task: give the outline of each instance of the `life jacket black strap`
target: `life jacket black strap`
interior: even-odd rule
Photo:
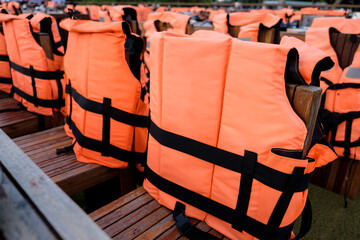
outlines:
[[[249,162],[249,157],[257,153],[246,151],[248,153],[243,156],[224,150],[203,143],[159,128],[153,121],[150,121],[150,125],[149,132],[154,139],[162,145],[195,157],[208,162],[241,174],[246,173],[247,165]],[[262,183],[270,187],[279,191],[283,191],[287,188],[286,183],[289,182],[291,175],[276,170],[260,163],[256,162],[253,169],[253,178]],[[302,192],[308,189],[310,177],[310,174],[304,174],[301,180],[299,181],[295,192]],[[301,152],[287,152],[284,150],[276,149],[272,149],[273,153],[283,156],[292,157],[297,155],[301,155]]]
[[[0,83],[5,84],[12,84],[12,78],[8,78],[0,77]]]
[[[233,225],[234,225],[234,219],[237,219],[236,210],[190,190],[179,185],[162,177],[147,167],[146,170],[146,178],[156,187],[162,191],[194,207],[199,209],[224,221]],[[243,215],[242,230],[255,237],[264,240],[272,240],[289,239],[293,228],[293,224],[284,227],[280,227],[274,230],[273,226],[262,223],[246,215]]]
[[[323,123],[326,133],[331,132],[331,137],[330,142],[333,146],[342,147],[344,148],[344,157],[350,157],[350,148],[360,146],[360,139],[355,141],[351,142],[352,123],[354,119],[360,119],[360,111],[356,111],[344,113],[331,112],[326,109],[321,109],[319,113],[321,119]],[[345,132],[345,136],[344,141],[340,141],[336,140],[336,135],[338,127],[342,122],[346,122]]]
[[[192,225],[192,224],[189,220],[185,214],[185,205],[179,202],[176,202],[175,208],[173,214],[173,219],[176,221],[176,225],[178,229],[182,236],[186,236],[189,240],[220,240],[217,237],[201,230]]]
[[[37,98],[37,105],[42,107],[51,108],[55,108],[60,109],[63,105],[64,107],[65,103],[64,99],[60,99],[50,100],[41,99]],[[32,96],[24,92],[18,88],[14,86],[13,87],[14,93],[18,95],[22,98],[31,103],[34,103],[35,98]]]
[[[76,141],[80,146],[90,150],[95,151],[101,153],[107,153],[104,155],[112,157],[119,160],[127,162],[144,163],[146,160],[146,152],[143,153],[130,151],[117,147],[106,142],[93,139],[85,136],[80,131],[72,120],[68,118],[67,123],[71,129],[73,134],[76,139]],[[107,144],[106,146],[103,144]]]
[[[57,71],[47,71],[33,70],[33,74],[34,78],[46,80],[55,80],[59,78],[62,79],[63,77],[64,72],[59,70]],[[32,72],[30,68],[26,68],[19,65],[15,63],[10,61],[10,67],[16,71],[28,76],[31,77]]]
[[[149,117],[147,116],[139,115],[127,112],[110,106],[109,113],[109,117],[119,122],[125,123],[125,124],[137,127],[144,127],[144,128],[148,127],[148,125]],[[66,87],[66,93],[71,94],[72,97],[77,104],[82,108],[87,111],[99,114],[103,114],[103,103],[96,102],[86,98],[79,93],[73,88],[68,85]]]
[[[7,61],[8,63],[9,59],[8,55],[0,55],[0,61]]]

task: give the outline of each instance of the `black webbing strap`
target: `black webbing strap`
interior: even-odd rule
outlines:
[[[326,89],[329,90],[337,90],[351,88],[357,89],[360,88],[360,84],[358,83],[337,83],[339,84],[334,84],[328,85],[330,86]]]
[[[305,168],[299,167],[295,167],[292,174],[287,186],[285,190],[281,195],[269,219],[268,224],[270,228],[269,229],[269,234],[271,235],[275,233],[273,232],[276,232],[280,225],[286,212],[292,198],[295,192],[293,191],[295,190],[298,183],[302,178],[304,174]]]
[[[42,107],[53,108],[60,108],[60,106],[64,106],[65,104],[65,103],[64,99],[48,100],[41,99],[37,98],[37,105]],[[22,98],[29,102],[34,103],[34,97],[26,93],[14,86],[13,85],[14,93],[18,95]]]
[[[178,229],[182,236],[186,236],[189,240],[219,240],[219,238],[215,237],[215,236],[201,230],[192,225],[191,223],[185,214],[185,205],[179,202],[176,202],[175,208],[173,214],[173,218],[176,222],[176,225]]]
[[[351,143],[351,137],[352,123],[354,119],[360,118],[360,111],[356,111],[344,113],[331,112],[326,109],[321,109],[319,113],[321,119],[323,123],[326,133],[331,132],[331,137],[330,141],[333,146],[342,147],[344,148],[344,157],[350,156],[350,148],[360,146],[360,139],[359,139]],[[338,127],[342,122],[346,122],[345,135],[344,141],[340,141],[336,140],[336,135]]]
[[[252,156],[249,154],[243,156],[224,150],[200,142],[159,128],[153,121],[150,121],[150,126],[149,131],[152,137],[162,145],[184,153],[208,162],[239,173],[245,173],[244,167],[250,159],[246,159],[247,156]],[[290,181],[291,174],[284,173],[257,162],[254,171],[254,178],[258,181],[272,188],[283,192],[287,188],[286,184]],[[308,189],[310,174],[305,174],[298,184],[295,192],[302,192]]]
[[[102,136],[102,144],[101,155],[104,156],[108,156],[109,150],[107,149],[110,145],[110,121],[111,103],[111,99],[109,98],[104,98],[103,101],[103,109],[102,113],[103,117]]]
[[[120,148],[110,144],[109,143],[107,147],[106,145],[106,155],[122,161],[129,162],[141,163],[145,162],[146,158],[146,152],[143,153],[130,151]],[[73,134],[76,139],[76,141],[80,146],[91,150],[94,151],[102,153],[104,152],[104,142],[102,141],[97,140],[84,136],[74,123],[73,123],[71,119],[68,119],[67,123],[71,129]]]
[[[8,55],[0,55],[0,61],[7,61],[8,63],[9,59]]]
[[[162,177],[147,167],[146,170],[146,178],[156,187],[162,191],[182,201],[222,220],[231,224],[233,224],[233,219],[235,219],[236,211],[233,209],[195,192],[181,186]],[[244,220],[242,223],[243,232],[244,231],[257,238],[261,239],[266,240],[289,239],[292,231],[293,224],[283,227],[278,228],[276,233],[273,232],[271,227],[246,215],[247,216],[243,216]],[[275,235],[269,235],[269,233],[273,233]]]
[[[63,46],[63,45],[62,41],[58,41],[60,42],[57,42],[53,45],[57,48],[58,48],[62,46]]]
[[[253,180],[257,163],[257,154],[249,151],[245,151],[244,157],[247,161],[243,161],[243,170],[241,176],[239,192],[235,211],[236,213],[233,220],[232,227],[239,231],[243,230],[244,223],[246,220],[245,216],[247,215],[248,207],[250,199],[251,192]]]
[[[30,65],[30,71],[31,83],[33,91],[33,99],[32,103],[33,103],[35,107],[38,107],[38,100],[36,88],[35,75],[34,70],[32,65]]]
[[[302,219],[299,233],[297,235],[293,240],[298,240],[305,236],[309,231],[311,229],[312,221],[312,209],[309,197],[307,197],[306,203],[304,208],[302,212]]]
[[[0,77],[0,83],[5,84],[12,84],[12,78],[8,78]]]
[[[109,117],[119,122],[125,123],[125,124],[137,127],[144,127],[144,128],[148,127],[148,123],[149,119],[148,116],[139,115],[130,113],[113,107],[111,106],[109,112],[110,110]],[[66,87],[66,93],[71,94],[72,97],[77,104],[82,108],[87,111],[99,114],[103,114],[103,103],[96,102],[86,98],[79,93],[73,88],[68,85]]]
[[[59,78],[62,79],[63,77],[64,72],[62,71],[56,70],[58,71],[47,71],[33,70],[33,74],[34,78],[46,80],[50,80],[54,79],[55,80]],[[32,72],[30,68],[26,68],[19,65],[15,63],[10,61],[10,67],[16,71],[31,77]]]
[[[69,94],[70,100],[69,113],[66,118],[66,122],[68,125],[71,130],[71,124],[69,124],[71,120],[72,112],[73,99],[72,95],[72,91],[69,90],[68,92],[66,91]],[[69,78],[68,83],[66,86],[66,90],[69,88],[70,89],[72,89],[71,85],[71,81]]]
[[[68,146],[61,148],[56,149],[56,154],[59,155],[65,153],[72,152],[73,150],[74,144],[75,146],[76,140],[74,143]]]

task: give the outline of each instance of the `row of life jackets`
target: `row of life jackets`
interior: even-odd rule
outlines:
[[[8,53],[13,85],[14,98],[25,106],[29,111],[48,116],[53,115],[53,111],[60,110],[64,105],[64,97],[63,60],[64,50],[62,46],[57,28],[55,19],[45,14],[39,13],[34,16],[15,16],[2,13],[0,16],[0,20],[3,24],[6,46]],[[37,32],[45,32],[49,34],[53,55],[51,60],[47,57],[42,47],[35,41],[34,34]]]
[[[322,118],[326,131],[330,133],[329,137],[331,143],[339,156],[349,158],[360,160],[360,103],[359,99],[360,77],[360,47],[356,50],[351,63],[343,69],[339,64],[339,60],[336,52],[331,44],[330,35],[331,32],[336,32],[344,34],[353,35],[348,37],[353,37],[353,41],[359,42],[358,34],[360,34],[360,19],[332,18],[316,18],[306,33],[306,43],[322,50],[328,54],[336,65],[333,68],[321,74],[321,86],[324,92],[323,97],[323,105],[319,113]],[[351,49],[343,49],[342,51],[344,54]]]
[[[254,43],[239,40],[220,33],[208,31],[197,31],[190,36],[166,32],[154,33],[151,38],[151,85],[150,98],[151,120],[149,130],[148,152],[145,188],[160,204],[174,210],[174,218],[181,233],[193,239],[199,239],[198,233],[184,215],[206,221],[208,225],[231,239],[291,239],[293,223],[305,208],[304,221],[308,218],[309,205],[307,197],[310,175],[315,167],[319,167],[336,158],[322,159],[314,159],[317,150],[311,149],[307,157],[303,158],[303,149],[307,131],[306,127],[302,121],[295,113],[290,105],[285,92],[285,81],[299,83],[311,82],[312,72],[320,66],[315,63],[323,59],[324,55],[320,54],[318,59],[312,61],[313,69],[303,68],[306,77],[306,81],[299,72],[299,56],[297,50],[284,45]]]
[[[128,25],[124,22],[112,22],[108,23],[80,20],[72,20],[68,19],[60,23],[60,26],[69,32],[68,46],[65,58],[65,70],[67,79],[66,94],[66,105],[67,119],[65,128],[68,135],[74,137],[75,142],[74,151],[78,160],[83,162],[100,164],[115,168],[126,168],[129,163],[145,163],[147,143],[148,107],[141,99],[141,88],[139,72],[140,64],[134,64],[133,58],[139,60],[139,56],[142,52],[143,43],[141,38],[131,34]],[[125,47],[130,50],[130,69],[125,59]]]

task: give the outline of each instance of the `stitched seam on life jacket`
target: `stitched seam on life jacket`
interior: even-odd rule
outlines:
[[[246,171],[243,167],[245,161],[243,156],[202,143],[192,139],[169,132],[158,127],[154,122],[150,121],[150,126],[149,131],[152,137],[163,146],[173,149],[205,161],[230,170],[235,172],[242,173]],[[284,191],[286,188],[286,184],[289,180],[292,174],[287,174],[257,162],[255,169],[254,178],[261,183],[279,191]],[[298,186],[295,192],[304,192],[308,187],[310,176],[310,174],[305,174],[301,181],[299,181]],[[226,158],[226,161],[222,160]]]

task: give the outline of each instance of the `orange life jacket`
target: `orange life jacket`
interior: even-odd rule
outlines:
[[[125,59],[125,35],[123,31],[123,24],[119,22],[104,23],[82,20],[72,20],[68,19],[60,23],[61,27],[69,31],[68,47],[65,57],[65,69],[68,82],[66,89],[66,97],[67,121],[66,130],[69,135],[75,137],[74,151],[78,160],[83,162],[100,164],[115,168],[126,168],[129,162],[144,162],[146,157],[148,116],[148,108],[141,100],[141,84],[133,75]],[[126,33],[131,34],[128,26]],[[111,48],[102,46],[112,46]]]
[[[112,22],[112,19],[111,19],[109,11],[106,9],[102,9],[104,10],[100,10],[99,13],[99,22]]]
[[[187,15],[174,12],[155,12],[157,13],[153,13],[149,14],[148,19],[144,24],[145,31],[146,29],[145,35],[148,39],[152,33],[157,32],[155,25],[155,21],[161,21],[159,22],[169,23],[171,26],[171,28],[167,30],[170,31],[180,33],[185,33],[186,31],[186,27],[190,18],[191,17]]]
[[[269,13],[261,12],[257,13],[241,12],[234,12],[236,13],[223,14],[219,14],[215,16],[213,20],[214,30],[219,32],[228,33],[229,29],[228,26],[240,26],[240,31],[238,37],[245,40],[258,41],[258,34],[261,26],[262,27],[270,28],[275,27],[279,27],[281,22],[281,18]],[[280,36],[277,36],[278,40],[280,39]]]
[[[8,2],[7,7],[7,11],[9,14],[16,15],[20,15],[18,14],[22,13],[21,7],[19,2],[11,1],[12,2]]]
[[[76,5],[75,8],[76,11],[80,12],[80,14],[89,14],[89,11],[88,6],[84,5]]]
[[[145,188],[159,203],[171,209],[175,208],[174,217],[183,234],[193,232],[190,223],[184,218],[183,214],[205,221],[212,227],[231,239],[290,239],[293,224],[305,207],[307,214],[310,208],[307,203],[307,190],[311,171],[321,165],[316,160],[302,157],[302,151],[307,133],[305,125],[295,113],[290,105],[285,92],[285,75],[290,81],[304,82],[297,69],[297,50],[273,44],[264,44],[242,41],[223,34],[210,31],[197,31],[190,36],[165,32],[153,34],[151,40],[151,86],[150,97],[151,121],[149,130],[148,155]]]
[[[330,32],[333,31],[345,34],[359,34],[360,19],[335,18],[315,18],[310,28],[307,30],[305,39],[307,43],[324,51],[329,55],[335,64],[333,68],[328,71],[321,74],[321,85],[324,91],[323,98],[323,108],[320,112],[325,129],[330,132],[330,141],[339,156],[360,160],[360,103],[359,99],[360,77],[360,48],[357,49],[350,65],[343,70],[339,65],[339,61],[337,55],[330,42]]]
[[[9,59],[4,35],[0,32],[0,91],[7,92],[5,93],[10,93],[12,88],[12,81],[10,69]]]
[[[99,12],[101,9],[101,7],[96,5],[90,5],[89,7],[88,5],[89,15],[91,20],[93,20],[98,21],[99,19]]]
[[[153,7],[148,7],[141,4],[139,4],[137,8],[137,17],[139,22],[146,21],[148,17],[149,14],[153,11]]]
[[[51,43],[52,45],[53,53],[59,56],[63,56],[64,54],[64,49],[59,32],[57,23],[54,17],[50,16],[50,15],[38,12],[33,16],[27,18],[30,18],[30,22],[34,32],[45,32],[49,34],[50,36]]]
[[[3,22],[3,27],[5,35],[5,39],[10,61],[11,73],[13,81],[14,98],[25,106],[27,110],[33,112],[48,116],[53,115],[53,111],[60,110],[64,103],[63,58],[63,52],[59,51],[54,39],[57,33],[51,32],[51,20],[49,17],[42,19],[40,28],[45,30],[51,36],[51,40],[53,52],[53,60],[47,58],[43,49],[35,40],[33,36],[33,30],[31,26],[31,22],[26,18],[5,14],[0,14],[0,21]]]

